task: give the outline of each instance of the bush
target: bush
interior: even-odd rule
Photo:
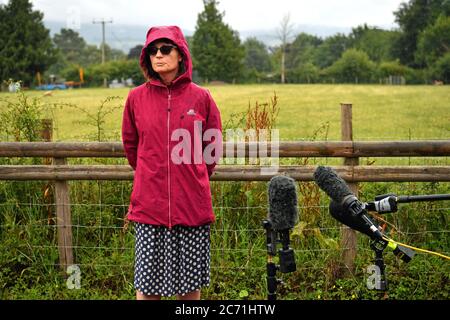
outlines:
[[[135,85],[142,84],[145,80],[141,71],[138,60],[120,60],[118,61],[111,61],[104,64],[97,64],[87,67],[84,71],[84,76],[85,86],[92,87],[103,85],[103,79],[106,78],[109,82],[115,79],[125,79],[132,78]],[[67,80],[78,81],[79,77],[79,70],[80,66],[73,64],[65,68],[61,73],[62,77]]]
[[[450,82],[450,52],[449,52],[439,59],[436,62],[433,66],[431,72],[434,79],[432,80],[438,80],[442,81],[447,84],[449,84]]]
[[[325,74],[338,82],[351,83],[364,83],[371,82],[375,79],[376,65],[369,58],[367,54],[363,51],[353,49],[349,49],[342,54],[341,58],[328,68],[324,70]]]
[[[288,82],[299,83],[315,83],[318,81],[319,77],[319,68],[312,63],[309,62],[301,65],[292,70],[287,71],[287,76]]]
[[[247,68],[244,70],[242,82],[247,83],[260,83],[263,76],[263,74],[254,68]]]
[[[429,78],[430,78],[429,73],[429,71],[425,69],[416,69],[408,68],[406,73],[405,75],[406,83],[409,84],[425,84],[430,83]]]
[[[62,70],[61,70],[60,74],[61,78],[65,79],[65,81],[73,81],[77,82],[80,81],[79,69],[82,67],[76,64],[70,64]],[[86,72],[84,69],[84,73],[86,74]],[[86,79],[85,75],[84,78]]]
[[[378,69],[378,73],[380,77],[385,78],[391,76],[404,76],[410,71],[408,67],[403,65],[398,62],[400,61],[386,61],[388,62],[383,62],[379,65]]]

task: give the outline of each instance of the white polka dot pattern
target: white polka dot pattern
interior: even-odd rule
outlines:
[[[182,295],[199,289],[203,286],[208,286],[210,281],[210,225],[195,227],[175,226],[170,230],[166,227],[135,223],[135,262],[134,283],[135,289],[146,295],[172,296],[178,294]]]

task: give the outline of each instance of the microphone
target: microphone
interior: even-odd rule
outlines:
[[[269,204],[268,220],[271,222],[273,230],[280,231],[291,229],[295,226],[298,221],[297,192],[295,180],[286,176],[278,175],[280,176],[275,176],[270,180],[268,190]]]
[[[368,236],[372,238],[372,232],[367,224],[360,217],[356,217],[352,215],[347,214],[342,205],[333,200],[329,204],[329,211],[332,217],[343,224]]]
[[[318,186],[335,202],[343,207],[343,212],[339,215],[342,219],[342,216],[349,212],[352,218],[345,218],[345,220],[357,228],[363,230],[362,232],[367,234],[374,239],[382,240],[383,236],[378,228],[366,215],[365,205],[361,202],[358,199],[352,192],[344,180],[336,174],[336,172],[330,167],[319,166],[314,173],[314,179]],[[365,224],[365,227],[364,227],[360,224]]]
[[[344,209],[342,205],[332,200],[330,203],[329,208],[330,214],[337,220],[343,224],[372,238],[373,238],[373,234],[371,230],[364,220],[354,216],[346,214]],[[386,245],[393,251],[394,255],[398,257],[405,262],[409,262],[415,255],[414,251],[408,248],[390,241],[387,241]]]
[[[267,220],[263,224],[268,231],[267,242],[268,251],[270,255],[276,255],[276,243],[278,239],[277,234],[281,234],[279,240],[282,244],[282,249],[279,250],[280,258],[280,271],[283,273],[288,273],[296,270],[295,258],[293,249],[289,247],[290,238],[289,234],[289,230],[293,228],[298,221],[297,192],[295,180],[287,176],[279,175],[272,178],[269,183],[268,190],[268,195],[269,207]]]
[[[319,166],[313,175],[320,188],[326,192],[332,199],[329,206],[330,214],[337,220],[347,226],[385,244],[391,249],[392,249],[394,254],[405,262],[409,262],[414,255],[414,251],[410,250],[410,249],[392,242],[384,240],[382,234],[370,218],[365,215],[366,211],[366,204],[359,203],[351,208],[358,208],[359,212],[355,214],[355,210],[349,209],[352,214],[348,214],[349,210],[346,206],[348,206],[350,201],[359,201],[350,190],[344,180],[337,176],[337,175],[331,168]],[[351,202],[349,206],[353,206]],[[344,199],[340,201],[339,199]]]

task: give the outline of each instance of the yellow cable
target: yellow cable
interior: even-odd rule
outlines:
[[[383,237],[383,239],[389,242],[392,242],[398,245],[400,245],[417,251],[422,252],[439,256],[448,260],[450,260],[450,257],[443,255],[443,254],[427,250],[418,248],[401,243],[386,237]]]

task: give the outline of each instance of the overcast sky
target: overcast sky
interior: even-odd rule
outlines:
[[[393,11],[397,10],[399,6],[404,0],[248,0],[219,0],[219,10],[225,12],[224,21],[237,30],[268,29],[277,28],[281,19],[285,14],[290,13],[293,25],[314,25],[344,27],[354,27],[364,23],[389,29],[395,27]],[[80,23],[91,23],[93,19],[111,19],[118,24],[151,26],[152,25],[177,25],[186,30],[194,30],[198,13],[203,10],[203,0],[197,0],[73,0],[32,0],[34,8],[44,12],[44,21],[62,21],[79,16]],[[6,0],[0,0],[0,3],[6,3]]]

